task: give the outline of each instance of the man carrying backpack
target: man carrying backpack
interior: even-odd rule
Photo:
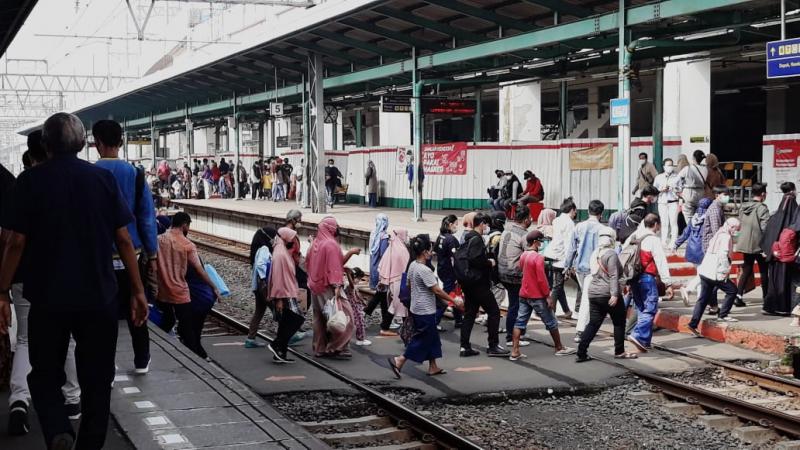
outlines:
[[[468,231],[464,235],[464,244],[455,253],[455,269],[456,277],[462,288],[465,299],[465,313],[464,320],[461,330],[461,342],[460,357],[478,356],[479,352],[471,347],[470,340],[471,332],[479,309],[483,308],[488,315],[488,345],[487,356],[506,357],[510,352],[499,345],[498,330],[500,318],[500,310],[490,289],[492,277],[492,270],[497,262],[488,255],[482,235],[488,234],[491,218],[483,213],[477,213],[473,220],[473,229]]]
[[[655,214],[649,214],[643,219],[644,229],[636,231],[624,245],[620,258],[623,268],[623,280],[630,285],[634,303],[638,314],[637,325],[627,339],[642,352],[646,352],[651,344],[653,322],[658,309],[659,293],[659,281],[667,286],[671,284],[668,262],[659,236],[661,224],[660,218]],[[671,286],[667,291],[667,296],[671,295]],[[636,252],[638,253],[638,262],[636,258]]]
[[[499,278],[505,287],[508,294],[508,304],[506,322],[506,344],[508,348],[512,343],[513,334],[519,308],[519,298],[523,274],[519,263],[521,255],[526,251],[526,237],[532,221],[528,207],[520,204],[516,210],[514,221],[506,224],[505,229],[501,235],[497,260],[498,264]],[[524,346],[530,345],[528,341],[521,341],[519,345]]]

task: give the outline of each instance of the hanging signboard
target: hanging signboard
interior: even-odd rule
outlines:
[[[405,173],[410,153],[410,151],[403,147],[398,147],[396,150],[395,162],[396,172],[397,174],[401,174]]]
[[[800,38],[769,42],[766,45],[766,55],[767,77],[769,79],[791,77],[800,75]]]
[[[630,99],[626,98],[615,98],[610,100],[611,117],[610,122],[610,126],[630,125]]]
[[[424,145],[422,151],[423,167],[425,175],[465,175],[467,163],[467,145],[464,141],[445,144],[434,144]]]
[[[796,182],[800,176],[800,166],[798,163],[800,160],[800,140],[776,142],[774,145],[774,156],[773,165],[775,173],[776,187],[785,181]]]
[[[387,113],[411,113],[411,96],[381,96],[381,111]]]
[[[454,99],[432,98],[426,98],[428,97],[422,99],[422,114],[443,114],[461,116],[471,116],[475,114],[477,106],[475,100]]]
[[[570,170],[592,170],[609,169],[613,168],[613,144],[605,144],[592,147],[580,149],[571,149],[569,156]]]

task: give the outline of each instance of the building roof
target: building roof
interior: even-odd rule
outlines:
[[[36,4],[38,0],[3,0],[0,6],[0,56],[3,56],[24,22]]]

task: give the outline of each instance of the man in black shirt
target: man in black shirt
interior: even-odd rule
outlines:
[[[499,345],[499,333],[500,311],[497,303],[490,289],[492,282],[492,272],[497,263],[487,252],[482,234],[488,234],[491,218],[483,213],[477,213],[473,220],[473,229],[468,231],[464,235],[464,246],[466,246],[470,269],[479,274],[478,279],[471,283],[461,282],[465,303],[465,311],[460,338],[461,343],[460,356],[465,357],[478,355],[480,353],[471,347],[470,340],[471,332],[479,309],[482,308],[488,315],[487,325],[488,329],[488,356],[505,357],[509,356],[509,351]]]
[[[336,188],[341,184],[340,180],[342,177],[342,175],[338,168],[334,164],[334,159],[328,159],[328,165],[325,169],[325,184],[327,195],[328,205],[333,208],[334,200],[334,196]]]
[[[24,295],[31,303],[29,315],[29,354],[32,370],[28,377],[31,396],[49,449],[71,449],[75,440],[75,433],[68,418],[61,391],[65,377],[63,368],[70,337],[75,338],[77,370],[83,399],[81,420],[77,448],[102,448],[108,425],[111,386],[115,372],[114,364],[118,326],[116,296],[117,286],[112,263],[114,243],[129,274],[131,285],[131,315],[138,326],[147,319],[147,307],[134,250],[126,225],[134,219],[111,172],[77,158],[85,144],[85,130],[78,117],[65,113],[58,113],[48,118],[43,127],[43,141],[50,159],[20,175],[15,184],[10,204],[1,226],[9,231],[0,268],[0,333],[7,334],[10,321],[9,289],[13,276],[22,263]]]

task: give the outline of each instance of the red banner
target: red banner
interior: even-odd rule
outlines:
[[[786,141],[782,142],[774,143],[774,162],[773,166],[776,168],[793,168],[798,167],[798,160],[800,157],[800,141]]]
[[[465,141],[445,144],[434,144],[424,145],[422,151],[423,166],[425,175],[465,175],[467,162],[467,145]]]

